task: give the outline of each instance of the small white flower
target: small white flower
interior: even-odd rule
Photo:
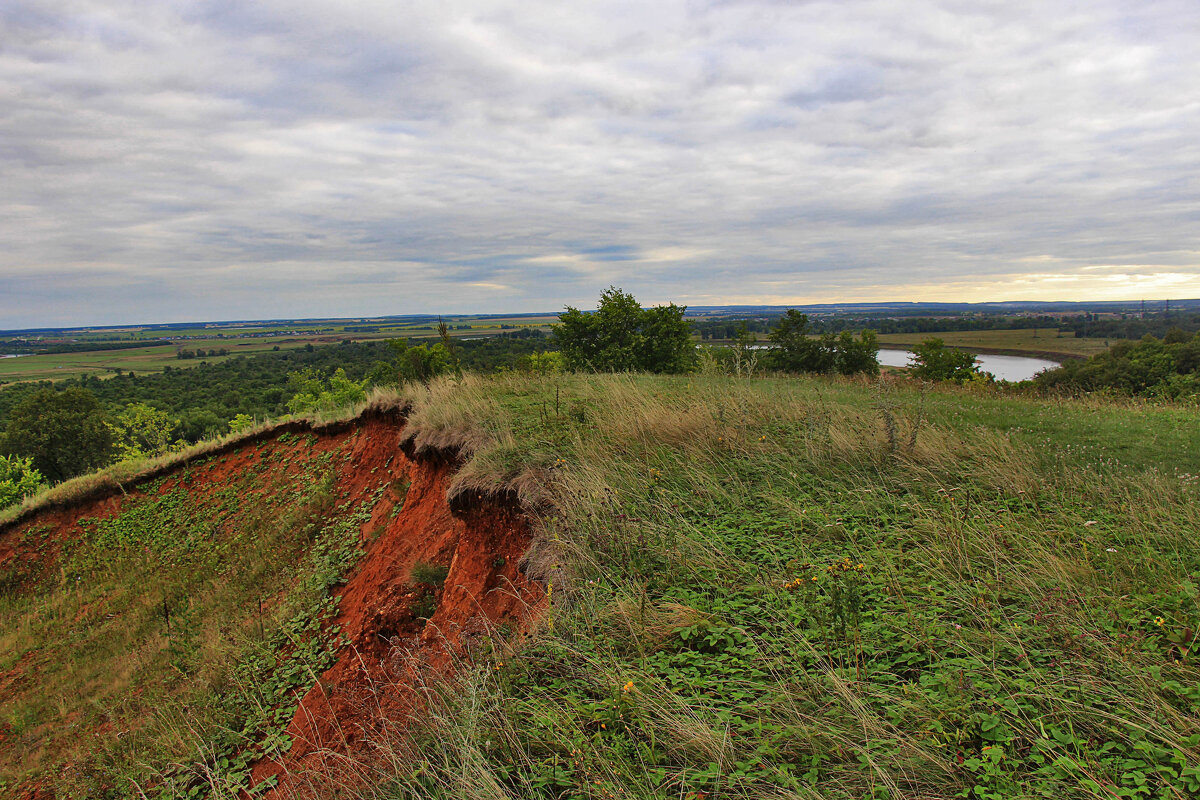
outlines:
[[[1106,552],[1113,553],[1117,552],[1117,548],[1108,547],[1110,548],[1106,548]]]

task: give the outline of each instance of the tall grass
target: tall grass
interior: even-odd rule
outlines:
[[[1126,409],[994,397],[973,408],[970,395],[926,391],[888,382],[629,376],[566,376],[539,381],[510,377],[438,383],[411,395],[410,436],[417,442],[467,442],[464,490],[516,487],[545,511],[526,568],[546,582],[551,602],[518,656],[500,655],[463,672],[452,686],[433,687],[416,736],[394,746],[389,797],[1186,797],[1200,788],[1200,674],[1189,650],[1200,616],[1197,600],[1200,514],[1194,484],[1170,472],[1172,461],[1195,457],[1195,432],[1183,432],[1156,451],[1134,445],[1137,465],[1121,464]],[[1166,424],[1175,411],[1140,409],[1137,425]],[[1094,448],[1069,461],[1059,451],[1070,444]]]

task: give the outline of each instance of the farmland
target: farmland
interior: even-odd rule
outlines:
[[[21,335],[0,335],[0,342],[28,341],[45,346],[65,342],[103,347],[109,342],[122,347],[66,353],[40,353],[0,359],[0,383],[115,375],[119,372],[158,373],[166,367],[187,368],[203,362],[218,363],[238,356],[329,345],[349,340],[365,341],[437,335],[438,317],[424,317],[408,321],[363,319],[355,320],[286,321],[275,324],[230,323],[168,328],[148,326],[113,329],[81,329]],[[525,329],[547,331],[554,315],[444,317],[452,338],[474,338]],[[204,350],[207,356],[179,359],[178,352]],[[144,348],[127,348],[128,342],[147,342]],[[12,345],[8,350],[20,352],[28,347]],[[223,356],[212,351],[229,351]]]

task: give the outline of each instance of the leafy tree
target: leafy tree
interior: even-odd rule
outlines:
[[[130,460],[160,455],[173,449],[174,432],[179,424],[166,413],[143,403],[130,403],[107,425],[112,433],[113,443],[119,460]]]
[[[777,325],[767,336],[776,345],[769,357],[776,368],[793,372],[856,374],[863,373],[874,374],[878,372],[878,338],[873,330],[864,330],[857,340],[850,331],[843,331],[839,334],[827,333],[818,338],[811,336],[812,330],[807,316],[789,308]]]
[[[833,370],[833,355],[822,348],[818,340],[809,336],[810,328],[808,316],[793,309],[788,309],[775,328],[769,332],[768,339],[776,346],[771,352],[771,360],[774,366],[783,370],[795,372],[810,372],[825,373]]]
[[[1166,333],[1163,338],[1163,344],[1167,345],[1184,343],[1190,340],[1193,336],[1178,326],[1172,326]]]
[[[410,346],[404,338],[388,341],[396,355],[400,376],[407,380],[418,380],[426,383],[434,377],[452,371],[453,355],[445,345],[441,343]]]
[[[33,465],[31,459],[18,456],[0,456],[0,509],[15,504],[25,497],[36,493],[45,483],[44,477]]]
[[[983,374],[977,364],[973,353],[946,347],[944,341],[939,338],[929,338],[913,348],[914,364],[910,372],[914,376],[931,380],[947,380],[961,383]]]
[[[873,375],[879,373],[878,353],[879,347],[877,333],[873,330],[865,329],[856,340],[849,331],[842,331],[835,343],[835,361],[837,372],[846,375],[864,373]]]
[[[296,392],[286,405],[293,414],[335,410],[366,401],[366,393],[364,385],[350,380],[342,368],[338,368],[328,379],[315,370],[309,369],[292,373],[289,377],[289,386]]]
[[[103,409],[92,393],[78,386],[62,391],[43,389],[27,397],[9,413],[8,423],[0,451],[30,458],[34,466],[50,481],[58,482],[92,470],[108,463],[114,440]]]
[[[399,374],[395,365],[384,361],[376,361],[366,375],[365,380],[365,386],[371,388],[396,384],[398,380]]]
[[[523,366],[530,371],[541,374],[551,374],[560,372],[565,368],[565,363],[561,353],[556,351],[538,353],[532,353],[525,357]]]
[[[554,335],[567,366],[572,369],[588,369],[598,371],[641,371],[661,373],[686,372],[695,367],[696,355],[690,339],[690,329],[683,317],[686,308],[673,304],[643,310],[633,296],[611,286],[601,296],[597,310],[590,315],[570,306],[559,316],[560,324],[554,327]]]
[[[180,416],[178,427],[180,438],[185,441],[192,442],[221,435],[228,431],[228,424],[219,412],[207,407],[202,408],[185,410]]]

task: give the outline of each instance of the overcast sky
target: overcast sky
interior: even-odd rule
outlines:
[[[5,0],[0,6],[0,328],[206,319],[552,310],[567,304],[593,307],[601,289],[615,283],[644,301],[695,305],[873,300],[1146,299],[1200,297],[1200,9],[1195,0],[904,2],[561,2],[124,2],[120,0]]]

